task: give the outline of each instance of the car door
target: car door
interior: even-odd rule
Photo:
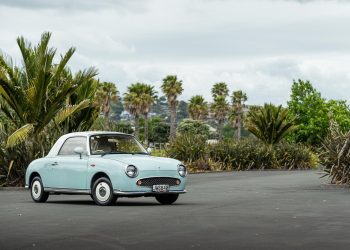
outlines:
[[[87,167],[88,157],[86,153],[87,151],[87,137],[83,136],[75,136],[67,139],[63,144],[57,156],[51,159],[51,178],[50,183],[52,183],[52,188],[72,189],[77,190],[86,190]],[[74,150],[77,147],[82,147],[85,152],[81,156],[75,153]]]

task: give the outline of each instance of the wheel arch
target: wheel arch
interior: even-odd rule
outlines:
[[[107,178],[112,184],[110,177],[104,172],[101,171],[96,173],[92,176],[90,183],[90,189],[91,191],[96,180],[102,177],[103,177]]]
[[[40,174],[37,172],[35,171],[31,173],[29,177],[29,184],[28,182],[29,188],[30,188],[32,184],[33,179],[36,177],[40,177],[41,178]]]

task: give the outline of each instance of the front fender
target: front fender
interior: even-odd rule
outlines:
[[[25,179],[25,188],[29,188],[30,184],[30,176],[35,172],[37,172],[41,177],[41,169],[44,164],[45,164],[46,160],[45,156],[44,158],[40,158],[33,161],[29,164],[26,170]]]
[[[118,187],[118,180],[119,180],[125,176],[126,178],[125,170],[126,164],[114,160],[99,158],[91,158],[88,163],[87,178],[87,187],[91,187],[93,185],[92,180],[95,175],[95,174],[102,173],[106,174],[109,178],[112,184],[114,189]]]

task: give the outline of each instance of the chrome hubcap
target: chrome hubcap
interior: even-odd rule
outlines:
[[[111,192],[109,185],[105,182],[100,182],[97,186],[95,193],[96,196],[99,201],[103,202],[107,201],[110,196]]]
[[[32,188],[32,194],[35,199],[38,199],[40,197],[42,189],[41,191],[41,185],[39,181],[35,181],[34,183],[33,181]]]
[[[99,193],[103,198],[106,194],[106,191],[104,187],[102,187],[99,189]]]

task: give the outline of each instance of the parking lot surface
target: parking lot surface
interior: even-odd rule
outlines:
[[[181,196],[174,205],[167,206],[158,204],[154,198],[122,198],[112,207],[100,207],[95,205],[89,196],[73,195],[52,195],[46,203],[40,205],[31,201],[29,191],[0,191],[0,249],[157,249],[319,249],[350,249],[350,189],[327,185],[327,179],[321,179],[317,171],[253,171],[251,172],[241,172],[198,174],[189,175],[188,193]]]

